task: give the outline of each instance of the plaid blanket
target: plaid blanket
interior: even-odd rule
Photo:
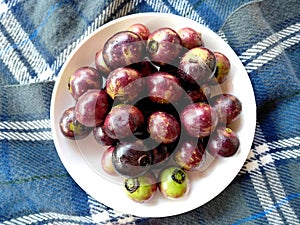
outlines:
[[[296,0],[276,0],[254,1],[241,0],[231,1],[216,0],[212,1],[204,0],[134,0],[130,1],[120,0],[95,1],[59,0],[36,1],[32,0],[0,0],[0,188],[0,223],[7,224],[189,224],[300,224],[300,65],[300,2]],[[52,89],[61,67],[78,43],[100,26],[116,18],[140,12],[158,12],[171,13],[190,18],[210,28],[227,41],[242,61],[249,75],[254,89],[257,105],[257,123],[255,136],[250,154],[239,174],[225,190],[210,202],[192,211],[180,215],[164,218],[141,218],[120,213],[97,201],[87,194],[72,180],[60,161],[52,140],[49,115]]]

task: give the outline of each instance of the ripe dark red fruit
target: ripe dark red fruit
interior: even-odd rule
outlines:
[[[69,78],[68,83],[68,87],[71,94],[76,101],[83,93],[90,89],[99,89],[102,87],[102,83],[103,83],[101,74],[94,68],[92,67],[84,66],[86,67],[81,67],[74,71],[72,75]]]
[[[104,126],[96,126],[93,130],[93,134],[96,141],[98,143],[101,145],[106,146],[110,146],[114,145],[119,141],[117,140],[112,138],[107,135],[103,127]]]
[[[225,82],[227,76],[228,76],[231,66],[229,59],[222,53],[218,52],[214,52],[214,54],[216,58],[216,69],[214,73],[214,76],[211,82],[213,84],[221,84]]]
[[[198,32],[195,30],[189,27],[182,27],[184,28],[180,28],[177,32],[180,37],[182,42],[182,46],[188,49],[191,49],[196,47],[203,46],[202,40],[202,36],[200,32]]]
[[[150,34],[150,32],[147,26],[143,24],[137,23],[135,24],[133,24],[129,26],[127,30],[131,31],[137,34],[141,37],[142,40],[147,40]]]
[[[82,95],[81,95],[76,103],[75,108],[76,117],[79,122],[84,125],[90,127],[94,127],[102,124],[109,109],[110,105],[110,101],[109,97],[105,91],[103,90],[96,89],[92,89],[87,91]]]
[[[112,155],[115,148],[115,146],[110,146],[110,147],[106,149],[103,153],[103,154],[101,158],[101,165],[104,171],[108,174],[113,176],[117,176],[118,175],[115,170],[112,161]]]
[[[103,51],[102,49],[98,51],[95,55],[95,65],[96,69],[102,72],[104,74],[102,74],[106,79],[107,75],[111,72],[111,70],[106,64],[104,61],[102,51]]]

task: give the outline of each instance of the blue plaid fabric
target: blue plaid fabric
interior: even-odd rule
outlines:
[[[118,0],[97,1],[59,0],[38,1],[30,0],[0,0],[0,187],[0,223],[7,224],[173,224],[300,224],[300,62],[300,2],[296,0],[272,0],[258,1],[238,0],[234,1],[210,0],[134,0],[130,1]],[[140,12],[158,12],[171,13],[190,18],[210,28],[227,41],[242,61],[250,77],[254,90],[257,103],[257,124],[255,136],[250,154],[239,174],[221,194],[208,203],[192,211],[180,215],[164,218],[142,218],[117,212],[94,199],[77,186],[64,168],[56,152],[51,133],[49,114],[52,89],[61,67],[77,44],[101,25],[119,17]]]

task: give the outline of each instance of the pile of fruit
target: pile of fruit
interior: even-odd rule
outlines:
[[[167,27],[160,28],[151,32],[144,24],[133,24],[126,29],[116,33],[107,39],[102,48],[97,50],[94,65],[80,67],[69,76],[68,88],[75,101],[74,107],[67,108],[61,117],[60,124],[61,132],[65,137],[76,140],[84,138],[91,134],[100,145],[106,146],[106,150],[102,154],[101,164],[104,171],[110,176],[121,176],[124,181],[124,189],[129,198],[137,202],[144,202],[149,201],[158,189],[164,196],[171,199],[176,199],[186,195],[190,188],[189,171],[198,171],[205,161],[207,153],[214,157],[229,157],[235,154],[239,148],[239,139],[234,130],[230,129],[228,125],[240,116],[242,109],[242,104],[235,95],[220,93],[212,96],[211,89],[225,82],[230,70],[230,62],[224,53],[213,51],[205,47],[201,33],[189,27],[185,27],[175,31],[171,28]]]

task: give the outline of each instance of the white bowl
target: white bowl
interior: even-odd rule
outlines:
[[[65,167],[71,176],[80,187],[90,195],[100,202],[120,212],[143,217],[162,217],[180,214],[194,209],[201,206],[214,198],[228,186],[240,171],[249,153],[254,135],[256,123],[256,108],[253,90],[248,75],[238,57],[228,44],[223,41],[218,35],[206,27],[192,20],[182,17],[170,14],[152,13],[142,13],[123,17],[108,23],[99,28],[87,38],[81,42],[69,57],[62,68],[54,88],[51,105],[51,112],[50,116],[54,142],[60,158]],[[234,156],[227,158],[220,158],[216,160],[203,172],[196,172],[190,173],[191,179],[191,188],[189,194],[182,199],[174,200],[165,199],[158,191],[150,202],[144,204],[136,203],[128,199],[119,183],[106,178],[103,174],[100,163],[101,154],[103,151],[95,141],[92,135],[81,141],[74,141],[66,139],[61,133],[59,127],[59,121],[62,114],[67,108],[72,106],[76,103],[71,96],[67,88],[68,78],[73,71],[82,66],[89,65],[93,65],[95,53],[102,48],[104,43],[108,37],[117,32],[125,29],[130,25],[136,23],[143,23],[152,31],[160,27],[170,27],[176,30],[182,27],[189,26],[201,32],[206,47],[214,51],[223,52],[229,59],[232,65],[230,73],[227,80],[222,87],[223,92],[233,94],[239,98],[243,106],[243,110],[238,120],[232,124],[240,139],[240,149]]]

